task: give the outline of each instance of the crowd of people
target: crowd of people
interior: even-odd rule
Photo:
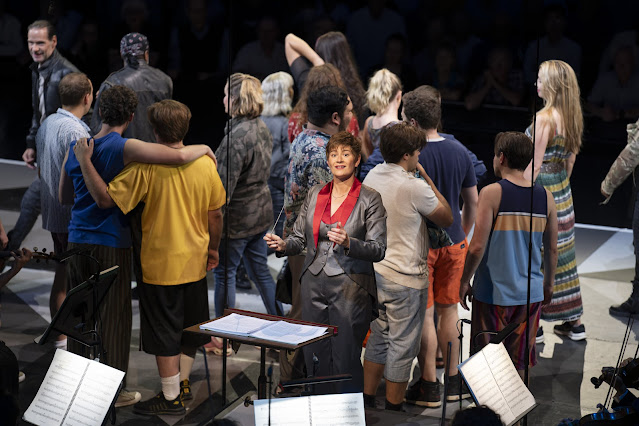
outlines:
[[[281,68],[271,54],[272,70],[250,68],[270,61],[258,60],[273,36],[273,18],[259,23],[260,43],[246,47],[245,70],[230,74],[220,90],[208,93],[230,118],[226,131],[214,154],[208,145],[183,145],[195,110],[172,99],[175,74],[152,67],[153,46],[142,32],[128,32],[118,41],[122,68],[106,77],[94,99],[94,83],[58,51],[59,36],[53,23],[39,19],[27,27],[27,43],[31,57],[33,118],[23,158],[27,166],[39,168],[39,175],[23,196],[20,218],[8,234],[0,225],[1,248],[18,249],[40,213],[44,228],[51,233],[56,254],[76,247],[92,255],[103,269],[118,265],[121,271],[101,306],[102,340],[109,356],[104,362],[127,373],[131,338],[131,275],[135,274],[140,301],[142,350],[155,356],[162,389],[153,399],[141,401],[140,393],[123,387],[115,407],[132,405],[138,414],[185,414],[184,402],[192,398],[189,377],[197,347],[205,345],[217,354],[233,352],[218,339],[191,335],[182,329],[209,319],[206,272],[215,270],[214,315],[235,304],[236,278],[241,263],[255,284],[269,314],[284,315],[267,262],[267,255],[286,256],[292,279],[290,318],[339,326],[339,334],[292,353],[280,352],[280,380],[349,373],[353,379],[316,387],[318,393],[363,392],[366,406],[373,407],[381,378],[386,380],[385,409],[401,410],[403,402],[429,407],[441,406],[441,387],[436,372],[449,358],[447,402],[471,396],[458,371],[458,306],[472,309],[472,337],[485,330],[498,331],[514,321],[520,325],[504,342],[519,373],[536,363],[535,343],[544,340],[538,320],[559,321],[553,332],[577,341],[587,339],[575,256],[574,215],[570,179],[584,132],[576,54],[567,41],[535,70],[537,93],[544,105],[527,129],[508,129],[495,137],[492,167],[499,180],[478,191],[487,169],[455,136],[442,132],[442,101],[465,90],[459,72],[437,72],[431,81],[454,82],[454,86],[423,85],[423,75],[409,80],[407,68],[384,67],[365,51],[376,45],[355,31],[322,33],[313,47],[293,33],[284,38]],[[516,106],[525,94],[514,87],[531,76],[512,77],[513,54],[502,46],[490,50],[491,65],[464,99],[468,108],[501,99]],[[53,317],[68,291],[86,280],[96,269],[87,258],[78,256],[56,269],[49,305]],[[383,2],[372,2],[349,18],[362,25],[377,18],[392,29],[404,24]],[[602,184],[601,192],[608,198],[632,168],[634,145],[629,145]],[[561,35],[562,8],[546,10],[548,36],[544,42],[556,49],[556,30]],[[635,277],[633,294],[623,305],[611,307],[611,314],[639,313],[639,278]],[[88,356],[87,348],[60,335],[55,346]],[[8,281],[30,257],[29,251],[15,252],[16,266],[0,278]],[[449,62],[455,49],[438,46],[435,56]],[[413,359],[417,357],[421,376],[409,387]],[[196,1],[186,2],[191,22],[198,23]],[[360,355],[369,330],[364,359]],[[531,249],[530,285],[527,269]],[[489,342],[481,337],[477,350]],[[635,126],[628,137],[637,140]]]

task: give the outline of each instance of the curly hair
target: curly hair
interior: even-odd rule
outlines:
[[[324,86],[310,93],[308,99],[308,120],[313,124],[321,127],[328,123],[334,113],[337,112],[340,117],[343,117],[346,108],[349,102],[348,96],[345,90],[336,86]]]
[[[131,89],[121,85],[115,85],[101,93],[99,104],[99,112],[102,122],[111,126],[119,126],[125,124],[130,118],[137,108],[138,102],[136,93]]]
[[[294,81],[291,75],[285,72],[277,72],[267,76],[262,82],[262,86],[264,105],[262,116],[273,116],[282,115],[287,116],[291,111],[292,97]]]
[[[305,125],[308,121],[308,98],[310,93],[315,91],[322,87],[329,86],[336,86],[344,90],[346,90],[339,71],[333,64],[324,64],[310,69],[306,82],[302,90],[298,101],[292,111],[300,114],[300,122]]]

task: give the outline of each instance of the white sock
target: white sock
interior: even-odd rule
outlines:
[[[184,381],[189,379],[191,370],[194,363],[194,358],[187,355],[181,352],[180,359],[180,382]]]
[[[161,378],[162,390],[164,396],[167,401],[173,401],[179,396],[180,392],[180,385],[179,381],[180,377],[179,373],[173,376]]]
[[[54,343],[55,348],[58,349],[67,350],[67,338],[65,338],[61,340],[56,340]]]

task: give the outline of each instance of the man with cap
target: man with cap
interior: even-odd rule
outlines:
[[[102,125],[99,112],[101,94],[113,86],[120,85],[132,89],[136,94],[138,102],[132,121],[122,135],[125,138],[133,138],[148,142],[156,142],[152,127],[147,118],[147,110],[153,103],[172,98],[173,88],[173,83],[170,77],[160,70],[148,65],[149,59],[149,42],[145,35],[135,32],[124,35],[120,42],[120,54],[124,64],[123,68],[109,75],[101,85],[96,97],[93,114],[90,126],[94,134],[98,133]],[[141,233],[141,216],[143,207],[141,206],[132,211],[130,215],[131,225],[131,233],[134,259],[133,266],[136,282],[142,282],[142,274],[140,256],[142,234]]]
[[[138,103],[133,120],[123,135],[126,138],[134,138],[149,142],[156,142],[151,125],[147,119],[147,108],[156,102],[172,98],[173,86],[171,78],[163,72],[148,65],[149,57],[149,45],[147,37],[139,33],[129,33],[120,40],[120,54],[124,64],[123,68],[109,75],[101,85],[95,103],[94,112],[91,122],[91,127],[95,134],[100,131],[101,121],[98,111],[100,103],[100,94],[112,86],[121,85],[129,88],[136,92]]]

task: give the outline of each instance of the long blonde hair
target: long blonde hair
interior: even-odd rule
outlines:
[[[384,112],[398,92],[402,91],[402,85],[400,79],[393,73],[387,69],[383,68],[375,73],[370,79],[368,89],[366,93],[367,104],[370,110],[375,114],[380,114]]]
[[[539,69],[540,79],[543,83],[542,88],[544,96],[544,107],[537,113],[538,119],[547,120],[556,128],[552,113],[554,108],[561,115],[563,122],[563,132],[566,142],[566,148],[571,152],[577,154],[581,147],[583,131],[583,116],[580,98],[580,91],[574,70],[566,62],[558,60],[549,60],[542,63]]]

